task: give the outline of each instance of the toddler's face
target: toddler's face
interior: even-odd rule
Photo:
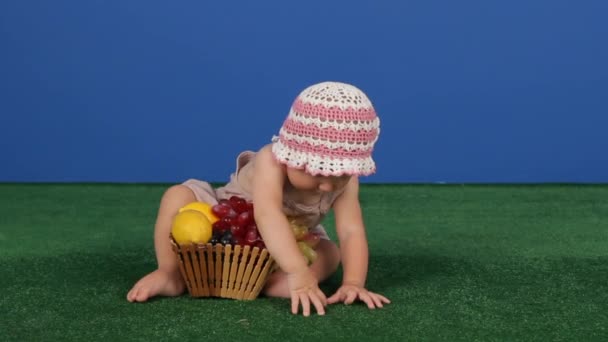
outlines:
[[[290,168],[287,168],[287,176],[293,187],[300,190],[325,192],[338,191],[345,187],[351,177],[350,175],[336,176],[323,176],[321,175],[313,176],[302,170]]]

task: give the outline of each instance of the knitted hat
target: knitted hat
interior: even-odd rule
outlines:
[[[370,100],[361,90],[349,84],[334,82],[323,82],[309,87],[300,93],[295,100],[278,136],[273,138],[272,152],[279,162],[294,168],[303,169],[310,174],[327,176],[354,175],[368,175],[374,173],[376,168],[371,155],[379,133],[379,120]]]

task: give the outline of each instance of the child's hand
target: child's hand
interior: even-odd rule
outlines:
[[[383,296],[369,291],[362,287],[357,286],[353,285],[344,284],[339,288],[335,294],[330,297],[327,301],[330,305],[339,302],[343,302],[348,305],[353,303],[357,298],[365,303],[366,303],[369,309],[373,309],[377,307],[382,308],[384,303],[390,303],[390,300]]]
[[[288,284],[290,292],[291,298],[292,313],[297,315],[300,304],[302,305],[302,311],[304,316],[310,316],[310,304],[312,303],[320,316],[325,314],[325,307],[327,304],[327,299],[324,293],[318,288],[318,281],[310,269],[307,267],[296,273],[292,273],[287,275]]]

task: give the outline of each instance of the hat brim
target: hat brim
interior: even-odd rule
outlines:
[[[272,146],[272,151],[275,159],[280,163],[292,168],[303,170],[309,174],[315,176],[319,175],[326,176],[340,176],[344,175],[359,176],[367,176],[376,172],[376,168],[374,160],[369,156],[362,158],[350,158],[344,159],[332,157],[323,157],[310,152],[297,149],[283,144],[279,138]]]

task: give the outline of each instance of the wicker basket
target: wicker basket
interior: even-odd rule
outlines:
[[[274,269],[276,264],[265,248],[261,250],[257,247],[243,246],[201,244],[179,245],[171,238],[172,247],[179,261],[180,272],[186,283],[189,293],[193,297],[218,297],[242,300],[252,300],[256,298],[265,284],[270,274]]]

